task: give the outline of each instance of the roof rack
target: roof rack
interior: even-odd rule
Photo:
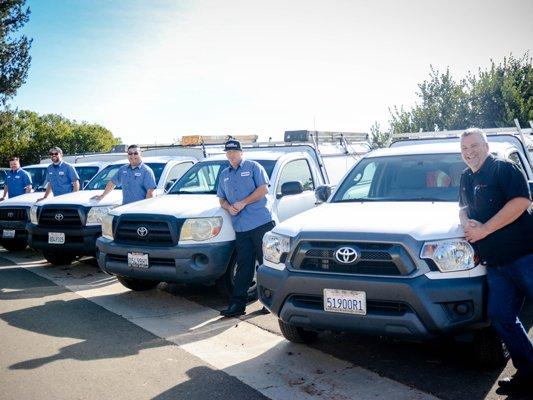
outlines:
[[[227,141],[231,139],[239,140],[242,143],[253,143],[257,142],[258,135],[188,135],[182,137],[180,141],[180,145],[185,146],[212,145],[219,144],[223,144]]]
[[[342,141],[353,142],[360,142],[367,141],[369,136],[367,133],[355,132],[343,132],[321,131],[299,130],[293,131],[285,131],[284,136],[284,142],[312,142],[323,143],[327,142],[332,143],[341,143]]]
[[[393,139],[400,140],[414,139],[435,138],[460,137],[464,130],[454,130],[448,131],[425,132],[397,133],[393,133]],[[511,134],[515,135],[520,133],[517,127],[505,127],[501,128],[494,128],[482,129],[486,134],[490,135],[507,134]],[[528,129],[520,129],[525,134],[532,135],[533,128]]]

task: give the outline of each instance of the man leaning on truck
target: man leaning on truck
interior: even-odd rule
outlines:
[[[473,128],[465,131],[461,137],[461,151],[463,159],[468,167],[461,175],[460,188],[460,218],[465,234],[466,239],[476,247],[481,263],[487,266],[488,300],[488,314],[494,327],[507,347],[517,371],[514,376],[499,381],[499,393],[529,392],[533,391],[533,345],[518,317],[526,297],[533,301],[533,215],[531,211],[531,196],[527,181],[517,165],[509,161],[496,159],[490,154],[486,134],[481,129]]]
[[[231,165],[220,173],[217,193],[221,207],[230,213],[236,237],[237,269],[233,292],[227,309],[221,311],[221,315],[228,317],[244,315],[248,296],[248,291],[254,276],[256,259],[262,262],[262,240],[265,233],[271,230],[274,226],[270,205],[267,197],[269,180],[266,172],[260,164],[254,161],[243,159],[240,141],[230,140],[225,143],[226,156]]]
[[[148,166],[142,162],[142,152],[138,145],[130,145],[127,151],[129,164],[121,167],[113,178],[107,183],[103,193],[92,197],[95,200],[101,200],[117,186],[121,185],[123,200],[122,205],[124,205],[153,197],[153,193],[156,187],[157,187],[153,170]]]
[[[57,196],[68,193],[80,191],[80,181],[79,176],[74,167],[70,164],[63,161],[63,152],[61,148],[57,147],[52,147],[49,152],[52,162],[47,168],[47,174],[46,176],[45,185],[48,183],[44,196],[36,201],[40,201],[46,199],[52,192],[54,196]]]
[[[20,162],[18,157],[9,157],[10,170],[6,175],[6,180],[3,193],[3,197],[0,198],[0,202],[5,199],[6,195],[10,198],[12,198],[26,193],[30,193],[32,189],[32,181],[29,173],[20,168]]]

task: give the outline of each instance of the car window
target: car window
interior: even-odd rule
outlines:
[[[99,169],[98,167],[94,166],[75,166],[75,170],[76,170],[80,178],[80,185],[84,186],[84,183],[89,181],[95,176]]]
[[[311,171],[307,160],[303,159],[289,161],[283,168],[280,174],[280,178],[276,189],[276,193],[281,193],[281,187],[284,183],[292,181],[297,181],[301,183],[303,187],[304,191],[309,190],[314,190],[315,186]]]
[[[519,168],[524,175],[524,176],[528,176],[526,174],[526,171],[524,165],[518,152],[512,152],[509,157],[511,161],[515,163]]]
[[[30,174],[32,181],[32,187],[37,191],[44,189],[44,183],[46,178],[46,174],[47,168],[45,167],[34,167],[30,168],[22,168]]]
[[[84,189],[87,190],[103,190],[109,181],[115,176],[117,172],[124,164],[117,164],[115,165],[110,165],[100,171],[87,185]],[[117,188],[121,188],[118,185]]]
[[[194,164],[191,160],[191,162],[185,162],[179,163],[173,166],[169,172],[169,173],[166,179],[165,186],[165,190],[169,190],[176,181],[183,176],[183,174]]]
[[[352,201],[457,201],[459,193],[459,184],[461,173],[466,167],[459,154],[428,154],[426,155],[413,155],[365,158],[355,165],[340,185],[332,200],[333,202]]]

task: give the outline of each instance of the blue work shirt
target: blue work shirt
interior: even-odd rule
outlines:
[[[123,166],[117,171],[116,175],[112,178],[112,182],[117,186],[121,186],[123,198],[123,205],[142,200],[146,198],[147,191],[150,189],[154,189],[157,187],[153,170],[145,164],[141,162],[140,164],[134,167],[127,165]]]
[[[32,183],[31,177],[29,173],[20,168],[15,171],[7,171],[6,176],[6,184],[8,191],[8,197],[11,198],[21,195],[25,193],[25,188]]]
[[[255,161],[243,159],[235,169],[231,165],[223,170],[220,174],[217,192],[218,197],[227,201],[231,204],[241,201],[254,192],[258,187],[269,183],[267,174],[263,167]],[[250,203],[236,215],[231,215],[233,227],[236,232],[245,232],[272,221],[271,206],[268,195],[253,203]]]
[[[45,184],[48,183],[51,185],[51,189],[54,196],[58,196],[63,194],[70,193],[74,190],[72,186],[75,181],[79,181],[79,176],[77,172],[71,164],[62,161],[58,165],[50,164],[47,168],[47,174]]]

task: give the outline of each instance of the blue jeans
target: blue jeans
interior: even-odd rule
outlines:
[[[494,327],[507,347],[517,372],[533,378],[533,345],[518,317],[526,298],[533,302],[533,253],[504,265],[487,267],[488,295],[488,314]]]

